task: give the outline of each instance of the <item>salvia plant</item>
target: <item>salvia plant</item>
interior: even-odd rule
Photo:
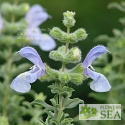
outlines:
[[[78,98],[72,98],[72,92],[75,91],[71,86],[71,83],[78,85],[82,84],[85,79],[90,78],[93,80],[90,84],[90,88],[94,91],[99,92],[105,92],[109,91],[111,87],[108,81],[104,75],[100,73],[95,72],[93,67],[91,66],[94,60],[99,56],[106,53],[107,51],[106,47],[101,45],[96,46],[90,50],[83,62],[81,60],[81,54],[82,56],[80,49],[77,47],[69,47],[70,44],[74,44],[85,39],[87,35],[86,31],[82,28],[81,28],[77,30],[72,33],[70,33],[70,29],[75,25],[76,20],[74,19],[75,13],[73,12],[68,11],[63,14],[64,18],[63,23],[66,28],[67,28],[67,32],[61,30],[60,28],[56,27],[52,28],[50,31],[51,36],[55,39],[59,41],[65,45],[60,46],[57,50],[51,51],[49,54],[49,58],[50,58],[55,61],[58,61],[62,63],[62,67],[59,70],[51,68],[49,65],[43,62],[40,56],[34,48],[28,46],[26,47],[21,48],[18,52],[22,57],[26,58],[33,63],[33,67],[28,71],[22,73],[17,76],[12,82],[10,86],[12,89],[20,93],[25,93],[30,91],[31,87],[31,83],[35,82],[38,79],[43,82],[46,81],[52,81],[52,84],[48,86],[54,96],[52,99],[50,99],[51,104],[47,104],[44,100],[38,99],[32,102],[33,105],[39,105],[43,107],[47,116],[46,120],[44,122],[41,118],[41,123],[44,125],[73,125],[73,118],[70,118],[69,114],[64,110],[69,109],[71,109],[75,107],[80,103],[84,103],[84,101]],[[70,69],[66,68],[66,65],[71,63],[76,64],[72,69]]]
[[[42,119],[42,115],[44,112],[41,107],[37,108],[36,108],[29,103],[31,102],[26,101],[25,97],[22,95],[14,94],[16,93],[9,88],[10,84],[12,80],[15,76],[29,68],[32,66],[28,63],[19,64],[22,58],[16,54],[18,48],[28,45],[35,45],[39,46],[42,50],[46,51],[50,51],[52,49],[56,46],[55,42],[53,38],[47,34],[43,33],[42,32],[39,27],[39,26],[49,18],[52,17],[39,5],[33,5],[31,8],[28,3],[22,3],[18,4],[18,0],[14,2],[16,3],[12,4],[6,2],[1,4],[0,9],[0,61],[0,113],[0,125],[33,125],[38,124],[38,119]],[[30,101],[39,98],[42,100],[45,100],[46,96],[44,96],[42,92],[38,94],[34,91],[29,91],[31,92],[24,96],[28,97],[26,98],[30,98]]]
[[[96,69],[102,73],[106,74],[110,82],[112,87],[111,91],[110,91],[104,95],[105,94],[99,93],[90,93],[90,96],[95,98],[97,100],[105,103],[112,104],[122,104],[122,120],[118,122],[114,121],[99,121],[95,123],[97,124],[101,124],[106,125],[107,123],[110,125],[118,125],[116,124],[123,125],[125,122],[125,84],[125,53],[125,17],[123,17],[119,19],[119,21],[122,25],[123,29],[122,30],[118,29],[113,29],[113,36],[109,36],[105,34],[101,35],[96,38],[96,41],[105,42],[106,42],[107,46],[110,50],[113,53],[111,54],[105,54],[105,56],[98,58],[99,59],[94,62],[94,65],[98,66]],[[119,10],[124,13],[125,13],[125,1],[123,1],[119,3],[113,2],[108,5],[109,8],[114,8]],[[101,66],[101,68],[98,67]]]

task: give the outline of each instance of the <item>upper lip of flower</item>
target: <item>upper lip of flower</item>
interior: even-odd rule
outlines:
[[[91,66],[92,62],[99,56],[103,54],[107,51],[106,48],[106,47],[99,45],[97,46],[96,46],[90,50],[90,51],[87,55],[84,61],[83,60],[84,75],[85,75],[90,78],[94,80],[90,83],[90,88],[95,91],[100,92],[104,92],[109,91],[111,87],[108,81],[104,75],[100,73],[98,73],[89,69],[89,66]]]

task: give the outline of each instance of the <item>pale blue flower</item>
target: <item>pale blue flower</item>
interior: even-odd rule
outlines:
[[[2,30],[3,26],[3,21],[0,13],[0,32]]]
[[[48,13],[39,5],[33,5],[26,15],[26,17],[25,18],[27,22],[30,27],[38,27],[39,26],[49,18],[50,18],[50,14],[49,16]]]
[[[41,49],[45,51],[49,51],[55,48],[56,47],[56,43],[54,39],[50,36],[47,34],[42,34],[42,32],[39,27],[40,25],[41,24],[47,20],[50,16],[40,5],[35,5],[33,6],[32,6],[28,13],[27,13],[25,18],[28,24],[28,26],[25,33],[26,33],[26,38],[30,40],[32,45],[36,45],[40,47]]]
[[[90,83],[90,87],[93,91],[100,92],[106,92],[110,90],[111,88],[111,87],[107,79],[103,74],[99,73],[96,72],[91,70],[89,67],[93,67],[91,65],[94,60],[99,56],[103,54],[107,51],[106,47],[100,45],[96,46],[90,50],[90,51],[87,55],[84,61],[83,60],[84,74],[85,75],[90,78],[94,80]]]
[[[27,71],[23,73],[22,73],[15,78],[12,82],[10,86],[12,89],[16,91],[21,93],[25,93],[29,91],[30,91],[31,87],[30,83],[32,83],[36,81],[37,79],[45,74],[45,67],[39,55],[35,49],[31,47],[25,47],[23,48],[19,51],[19,53],[20,55],[26,58],[31,61],[34,65],[31,69],[32,70]]]
[[[30,28],[32,29],[28,28],[25,33],[26,33],[26,36],[28,40],[30,40],[32,45],[34,45],[39,46],[41,50],[45,51],[49,51],[55,48],[56,47],[56,43],[54,39],[49,35],[41,32],[42,31],[38,28]]]
[[[56,43],[55,40],[49,35],[44,33],[42,34],[42,38],[41,42],[38,43],[39,47],[44,51],[48,51],[52,50],[56,47]],[[34,43],[33,41],[32,43]]]

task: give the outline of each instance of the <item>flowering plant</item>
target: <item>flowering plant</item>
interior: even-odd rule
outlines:
[[[33,5],[32,7],[27,3],[17,3],[17,1],[13,4],[12,4],[5,2],[1,4],[0,9],[0,101],[0,125],[31,125],[38,124],[38,123],[37,119],[42,118],[42,114],[45,112],[41,108],[37,108],[31,105],[28,99],[27,102],[25,96],[31,99],[30,101],[40,98],[40,99],[45,100],[46,96],[42,93],[37,94],[36,92],[32,90],[32,91],[24,96],[25,95],[18,95],[13,92],[9,87],[12,80],[15,76],[24,71],[31,66],[30,65],[29,63],[18,64],[21,60],[22,58],[16,54],[17,49],[18,49],[23,46],[30,45],[38,45],[41,49],[45,51],[49,51],[56,47],[56,45],[54,39],[47,34],[42,33],[39,27],[41,23],[42,23],[47,20],[50,16],[40,5]],[[39,32],[35,34],[36,29]],[[27,39],[29,38],[29,35],[31,39]],[[28,117],[28,120],[25,119]],[[52,46],[48,46],[48,44],[50,45]],[[43,112],[40,111],[42,110]]]
[[[75,107],[80,103],[84,103],[82,99],[76,98],[71,98],[73,90],[74,92],[75,90],[74,89],[70,87],[70,82],[75,84],[78,85],[82,84],[85,79],[90,78],[93,80],[90,84],[90,88],[95,91],[98,92],[105,92],[109,91],[111,87],[108,81],[105,76],[99,73],[95,72],[91,65],[94,60],[99,56],[107,52],[107,48],[101,45],[96,46],[90,50],[83,62],[81,64],[81,52],[79,48],[75,47],[69,48],[69,44],[73,44],[83,40],[87,37],[87,35],[86,31],[82,28],[79,29],[72,33],[70,33],[70,28],[74,26],[76,22],[74,18],[75,14],[76,13],[68,11],[63,14],[64,16],[63,23],[66,28],[67,26],[67,32],[62,31],[62,30],[57,27],[54,27],[50,32],[51,36],[58,40],[59,41],[65,44],[57,49],[57,50],[52,51],[49,53],[49,57],[55,61],[59,61],[62,62],[62,67],[58,70],[50,68],[47,64],[43,63],[39,55],[35,49],[31,47],[25,47],[21,49],[18,53],[25,58],[26,58],[31,61],[34,65],[29,71],[22,73],[15,78],[12,82],[10,86],[13,89],[18,92],[23,93],[30,91],[31,87],[31,85],[29,85],[39,79],[42,81],[55,81],[53,84],[48,86],[51,90],[51,92],[56,95],[51,99],[50,98],[51,104],[51,105],[42,100],[36,100],[31,103],[35,105],[40,105],[45,108],[47,114],[48,114],[47,118],[45,122],[41,120],[42,124],[45,125],[72,125],[73,121],[65,111],[65,109],[70,109]],[[70,64],[68,63],[77,63],[77,65],[71,69],[66,69],[66,64]]]

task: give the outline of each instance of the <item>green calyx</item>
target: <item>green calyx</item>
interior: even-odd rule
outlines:
[[[56,61],[58,61],[62,62],[66,64],[71,63],[77,63],[81,61],[81,52],[79,48],[77,47],[71,48],[69,51],[69,48],[66,54],[65,51],[66,47],[64,46],[62,46],[58,48],[59,49],[55,51],[51,51],[49,55],[50,58]]]
[[[71,82],[77,85],[81,84],[82,82],[85,78],[83,75],[84,68],[83,70],[82,64],[78,64],[77,66],[70,70],[67,69],[63,72],[53,69],[46,65],[45,64],[46,68],[46,74],[40,78],[38,78],[42,81],[59,81],[64,84],[69,83],[67,82]]]
[[[59,41],[63,43],[67,43],[67,41],[72,44],[74,43],[78,43],[76,42],[83,40],[87,37],[87,35],[86,31],[82,28],[79,29],[72,33],[68,34],[60,29],[61,28],[54,27],[50,32],[51,36],[58,40]]]

